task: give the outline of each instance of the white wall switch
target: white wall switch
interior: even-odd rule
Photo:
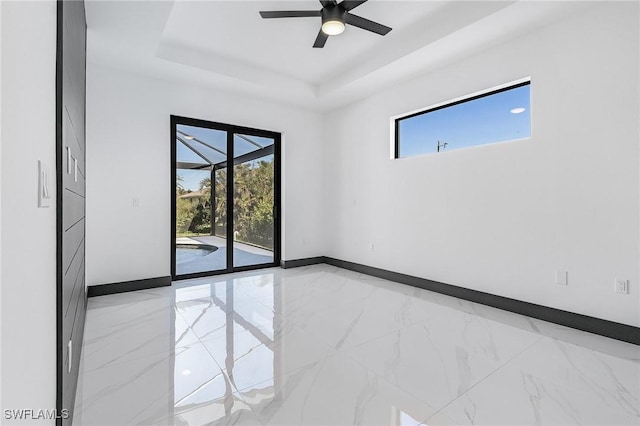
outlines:
[[[557,271],[556,274],[556,284],[561,285],[568,285],[568,272],[566,271]]]
[[[615,292],[618,294],[629,294],[629,281],[624,279],[616,279],[615,282]]]
[[[39,178],[38,179],[38,207],[42,208],[46,208],[50,206],[51,195],[50,191],[51,187],[51,174],[48,166],[43,162],[39,160],[38,163]]]
[[[72,366],[73,362],[72,342],[72,341],[73,340],[69,340],[68,343],[68,373],[72,372],[71,371]]]

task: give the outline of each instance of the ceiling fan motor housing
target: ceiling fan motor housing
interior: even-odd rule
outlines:
[[[346,11],[338,5],[331,6],[325,7],[321,10],[322,14],[322,22],[323,24],[329,21],[339,21],[343,23],[345,22],[344,19]]]

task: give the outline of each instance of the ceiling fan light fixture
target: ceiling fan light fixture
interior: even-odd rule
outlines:
[[[315,41],[312,48],[323,48],[329,37],[334,35],[338,35],[344,32],[346,24],[374,33],[384,36],[393,29],[386,26],[351,13],[352,10],[366,2],[368,0],[319,0],[322,6],[322,10],[300,10],[266,11],[259,11],[260,15],[263,19],[282,18],[294,18],[321,17],[322,22]]]
[[[345,25],[343,21],[335,19],[325,21],[322,25],[322,31],[327,35],[338,35],[342,33],[345,29]]]

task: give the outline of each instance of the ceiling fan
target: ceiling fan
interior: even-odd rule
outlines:
[[[339,3],[334,0],[319,1],[323,5],[321,10],[276,11],[260,11],[261,17],[265,19],[277,18],[318,17],[322,18],[322,25],[314,44],[313,48],[323,48],[329,36],[341,34],[345,28],[345,23],[385,36],[392,28],[380,24],[350,13],[350,11],[366,2],[368,0],[361,0],[357,1],[345,0]]]

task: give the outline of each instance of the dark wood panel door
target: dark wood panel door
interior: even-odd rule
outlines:
[[[57,36],[56,103],[57,194],[57,406],[58,412],[57,425],[70,425],[72,421],[83,336],[86,307],[85,262],[86,161],[85,148],[86,60],[86,25],[84,1],[58,1]]]

